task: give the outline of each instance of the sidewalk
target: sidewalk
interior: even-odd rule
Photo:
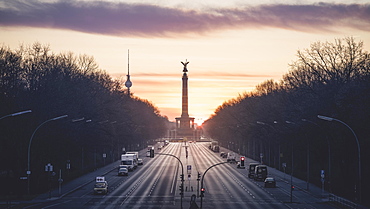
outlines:
[[[33,201],[42,201],[55,199],[64,197],[66,195],[94,181],[97,176],[104,176],[111,171],[117,169],[120,161],[116,161],[94,171],[77,178],[67,183],[62,183],[61,190],[60,194],[59,192],[59,188],[55,188],[55,189],[51,191],[51,195],[50,196],[48,192],[46,193],[41,194],[32,200]]]
[[[13,208],[13,207],[17,208],[17,205],[25,205],[38,202],[43,202],[52,201],[61,198],[78,189],[89,183],[93,182],[97,176],[103,176],[105,175],[109,172],[117,168],[119,164],[119,161],[116,161],[96,170],[85,175],[77,178],[67,183],[62,183],[61,191],[59,194],[59,188],[54,188],[50,193],[48,192],[39,195],[33,199],[31,200],[16,200],[4,201],[0,202],[0,208]]]
[[[292,183],[297,190],[303,191],[307,193],[316,198],[322,199],[324,201],[328,201],[329,194],[330,193],[324,190],[323,192],[322,189],[311,183],[308,184],[308,191],[307,188],[307,181],[303,180],[300,179],[293,176],[292,179]],[[289,174],[272,167],[268,166],[268,176],[272,176],[277,180],[285,183],[290,185],[291,183],[291,175]],[[249,163],[260,163],[260,162],[250,158],[246,157],[245,164],[247,170],[247,165],[249,165]],[[228,153],[229,152],[233,152],[233,151],[227,149],[223,147],[222,148],[222,152]],[[236,154],[238,160],[241,156],[243,156],[238,153],[234,152]]]
[[[319,202],[326,203],[330,202],[333,207],[342,208],[346,206],[346,208],[368,209],[367,207],[360,205],[345,199],[337,196],[311,183],[308,184],[308,191],[307,188],[307,181],[297,178],[293,176],[292,179],[292,185],[296,188],[294,189],[308,194],[314,198]],[[272,167],[268,166],[268,170],[269,176],[273,176],[276,180],[280,182],[284,182],[285,184],[290,185],[291,183],[291,175]],[[259,163],[259,161],[254,160],[250,158],[246,158],[245,164],[247,165],[252,162],[255,162]],[[233,152],[233,151],[227,149],[222,147],[222,152]],[[235,152],[234,153],[238,156],[238,160],[241,155]],[[337,203],[335,207],[334,203]],[[340,199],[341,201],[336,200]]]
[[[49,194],[48,192],[41,194],[32,200],[33,201],[47,201],[55,199],[61,198],[69,194],[90,183],[96,180],[95,178],[98,176],[104,176],[108,173],[112,171],[117,169],[120,163],[120,160],[117,160],[117,161],[110,163],[105,166],[98,169],[92,172],[88,173],[73,180],[67,183],[62,183],[61,191],[59,195],[59,188],[55,188],[55,189],[51,191],[51,198],[49,198]],[[146,149],[145,149],[137,151],[139,152],[139,158],[142,158],[146,153]]]
[[[307,181],[302,180],[297,178],[293,176],[292,179],[292,184],[294,185],[295,189],[298,189],[307,193],[316,198],[321,199],[323,200],[321,201],[328,201],[329,193],[330,192],[324,191],[322,189],[311,183],[308,184],[308,191],[307,188]],[[286,183],[290,185],[291,183],[291,178],[290,174],[284,174],[283,172],[271,167],[267,167],[269,168],[269,173],[272,174],[281,181]]]

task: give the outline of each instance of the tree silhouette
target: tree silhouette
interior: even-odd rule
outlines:
[[[331,174],[327,177],[326,186],[330,191],[355,201],[355,195],[354,187],[356,183],[357,148],[352,133],[336,124],[318,120],[316,116],[320,114],[342,119],[350,124],[358,136],[362,150],[367,150],[370,146],[368,136],[370,132],[367,127],[370,122],[370,99],[369,95],[370,89],[370,54],[363,50],[363,41],[356,42],[354,38],[350,37],[330,42],[318,42],[311,44],[309,49],[297,51],[297,60],[290,64],[290,71],[278,82],[268,80],[256,86],[254,91],[225,102],[215,112],[203,125],[206,133],[211,137],[220,141],[220,144],[229,145],[239,141],[239,146],[228,146],[235,151],[244,151],[240,154],[259,160],[258,154],[261,152],[271,159],[263,161],[269,165],[278,168],[282,167],[277,162],[291,162],[292,144],[294,152],[294,175],[306,180],[307,166],[307,152],[310,152],[310,181],[320,185],[320,169],[331,170]],[[362,155],[363,163],[363,175],[370,171],[369,152]],[[364,188],[370,185],[369,181],[363,180]],[[244,145],[248,145],[245,150],[239,148]],[[368,201],[364,204],[370,205],[369,200],[364,201]],[[331,156],[327,156],[330,149]]]

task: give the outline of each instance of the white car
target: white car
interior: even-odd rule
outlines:
[[[124,168],[119,168],[118,175],[121,176],[127,176],[128,174],[128,169],[123,167]]]
[[[143,160],[140,158],[138,158],[138,162],[137,160],[138,165],[143,165]]]
[[[108,192],[108,183],[105,181],[101,182],[96,182],[95,186],[94,187],[94,194],[107,194]]]

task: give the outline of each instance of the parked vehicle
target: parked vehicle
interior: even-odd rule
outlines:
[[[258,163],[250,163],[248,167],[248,177],[250,178],[254,178],[255,171],[255,167],[258,165],[261,165]]]
[[[264,186],[265,188],[272,187],[272,188],[276,187],[276,182],[274,178],[272,177],[267,177],[264,182]]]
[[[267,171],[267,166],[265,165],[257,165],[255,168],[254,180],[260,180],[264,181],[267,177],[268,172]]]

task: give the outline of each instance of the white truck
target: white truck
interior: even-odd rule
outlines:
[[[137,166],[137,159],[135,154],[124,154],[122,155],[121,156],[121,165],[127,165],[129,171],[133,171]]]
[[[151,150],[154,150],[154,146],[152,145],[148,145],[147,152],[146,153],[146,157],[150,157],[150,154]]]
[[[231,152],[227,154],[227,162],[234,163],[236,163],[236,158],[235,153]]]
[[[134,156],[135,161],[133,161],[137,163],[134,165],[135,167],[135,169],[138,165],[139,152],[129,151],[131,152],[126,152],[126,154],[133,154]]]

